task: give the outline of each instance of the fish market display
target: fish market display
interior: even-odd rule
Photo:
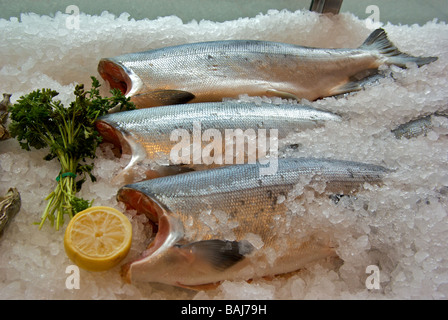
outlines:
[[[2,235],[6,227],[19,211],[21,206],[21,198],[19,193],[16,188],[10,188],[4,196],[0,196],[0,235]]]
[[[106,141],[110,141],[117,145],[126,153],[133,154],[128,166],[119,174],[127,181],[132,182],[136,179],[143,180],[136,174],[139,165],[144,161],[153,160],[146,172],[147,178],[167,175],[187,170],[205,168],[207,169],[216,164],[234,164],[238,149],[234,151],[233,138],[238,129],[248,137],[243,148],[248,152],[249,144],[257,142],[260,130],[265,130],[266,139],[271,140],[270,129],[276,129],[274,138],[279,139],[285,138],[288,133],[302,131],[321,126],[327,121],[340,121],[341,117],[333,113],[298,104],[284,104],[276,105],[265,103],[258,105],[254,103],[224,102],[188,104],[180,108],[175,105],[129,111],[109,114],[99,118],[96,125],[97,129]],[[214,163],[206,163],[204,159],[193,161],[194,149],[190,151],[190,145],[196,143],[198,138],[200,155],[202,159],[203,151],[212,141],[217,143],[208,153],[214,153],[212,159]],[[183,132],[186,146],[188,152],[185,161],[175,166],[171,157],[172,149],[181,149],[180,140]],[[225,158],[232,149],[232,155],[227,163]],[[226,146],[227,141],[231,143],[230,148]],[[269,142],[266,147],[269,154]],[[173,131],[178,133],[173,137]],[[211,135],[206,137],[207,131]]]
[[[225,97],[237,98],[241,94],[252,96],[277,96],[290,99],[306,98],[311,101],[320,98],[360,90],[362,86],[362,79],[372,74],[371,71],[384,64],[404,67],[409,63],[415,63],[420,66],[438,60],[434,57],[414,57],[401,52],[389,41],[384,29],[376,29],[358,49],[323,49],[306,47],[283,43],[246,40],[235,40],[186,44],[142,52],[126,54],[111,58],[104,58],[99,62],[98,71],[103,78],[108,81],[111,87],[121,89],[139,108],[190,102],[199,102],[220,101]]]
[[[102,122],[98,127],[106,139],[108,133],[113,143],[99,144],[93,159],[87,162],[96,181],[87,178],[77,196],[92,201],[94,206],[108,206],[122,212],[132,224],[132,243],[128,255],[119,265],[100,273],[77,269],[66,253],[63,240],[68,220],[57,231],[47,222],[40,229],[36,224],[45,209],[49,183],[65,183],[58,160],[42,161],[51,148],[29,151],[23,150],[15,137],[0,141],[0,198],[13,186],[20,191],[21,210],[9,224],[0,240],[0,300],[64,299],[71,300],[224,300],[407,299],[447,300],[448,296],[448,160],[448,119],[440,115],[448,100],[448,24],[443,20],[422,20],[410,25],[372,21],[361,9],[359,17],[349,12],[328,16],[306,11],[273,10],[231,21],[185,21],[175,16],[137,20],[130,14],[115,15],[107,11],[99,15],[87,14],[83,4],[78,15],[61,12],[49,16],[29,13],[0,20],[0,93],[11,93],[11,102],[16,105],[20,97],[38,89],[48,88],[59,92],[57,100],[69,108],[78,84],[88,85],[92,75],[101,81],[101,97],[110,97],[109,85],[96,72],[102,58],[159,48],[148,54],[166,54],[166,65],[154,64],[167,86],[159,87],[161,78],[147,76],[136,72],[141,62],[126,62],[128,71],[141,78],[140,95],[161,104],[187,102],[173,107],[184,111],[172,115],[173,122],[154,115],[148,117],[146,128],[165,123],[194,140],[194,129],[201,133],[202,151],[214,156],[218,148],[207,121],[192,116],[189,127],[175,127],[190,113],[189,106],[209,97],[231,95],[220,108],[230,101],[259,104],[298,104],[290,98],[299,98],[299,102],[341,117],[320,120],[304,131],[299,120],[296,126],[263,112],[267,143],[278,128],[279,173],[285,170],[284,158],[335,159],[380,165],[391,170],[384,174],[370,176],[352,193],[333,190],[324,169],[330,166],[330,160],[311,177],[299,173],[296,185],[286,187],[290,174],[260,175],[259,171],[270,166],[263,158],[255,173],[259,180],[253,179],[236,164],[213,170],[188,172],[194,164],[171,165],[165,151],[145,160],[135,169],[137,178],[147,178],[140,169],[178,169],[179,174],[154,179],[122,188],[117,202],[117,191],[125,185],[113,180],[134,156],[125,153],[137,126]],[[416,57],[438,57],[437,61],[420,67],[409,57],[409,63],[394,65],[402,56],[392,50],[385,54],[367,48],[387,46],[387,40],[362,45],[372,32],[381,38],[381,26],[400,51]],[[264,45],[266,51],[276,45],[280,48],[301,51],[309,58],[318,53],[325,57],[319,65],[308,59],[303,70],[293,70],[301,64],[290,55],[261,55],[248,49]],[[400,125],[430,115],[431,125],[419,137],[398,139],[392,131]],[[102,64],[112,86],[127,91],[137,87],[111,62]],[[238,73],[234,68],[245,61],[230,50],[227,64],[223,53],[210,51],[209,44],[225,44],[246,49],[242,54],[252,66]],[[259,133],[257,120],[249,121],[246,112],[231,117],[241,129],[250,128]],[[209,52],[190,55],[196,62],[174,55],[174,47],[184,51],[199,46],[199,41]],[[222,281],[213,289],[195,291],[181,288],[215,281]],[[375,69],[359,73],[356,62],[366,62],[370,56]],[[325,94],[360,88],[357,84],[365,88],[355,93],[314,99]],[[360,166],[352,164],[342,173],[352,180]],[[332,64],[336,57],[358,53],[351,59]],[[378,4],[382,19],[386,17],[386,6],[384,1]],[[300,92],[311,92],[310,101],[300,101]],[[180,134],[172,142],[174,146],[182,145],[184,135]],[[200,276],[191,269],[201,263],[204,274]],[[67,23],[79,18],[79,28],[69,28]],[[239,200],[245,197],[252,200],[230,205],[231,199]],[[274,238],[264,229],[266,225],[277,231]],[[173,259],[162,274],[168,253]],[[205,177],[197,185],[186,179]],[[183,237],[173,244],[166,236]],[[229,172],[228,176],[217,179],[217,172]],[[312,66],[316,76],[305,76]],[[219,196],[218,191],[229,191],[230,196]],[[133,282],[123,281],[120,270]],[[73,171],[77,180],[82,181],[81,173]],[[414,13],[415,0],[407,9]],[[286,261],[295,255],[297,264]],[[157,140],[163,131],[153,132]],[[330,73],[325,73],[326,68],[336,68]],[[12,122],[10,113],[5,128]],[[267,215],[278,210],[271,220]],[[278,192],[284,184],[285,194]],[[289,83],[282,75],[293,78]],[[298,272],[282,273],[298,268]],[[421,128],[429,119],[422,119]]]
[[[305,189],[315,184],[313,191],[322,197],[334,194],[353,194],[366,183],[379,183],[388,171],[384,167],[354,162],[307,158],[279,159],[278,171],[275,175],[259,176],[260,164],[237,165],[149,180],[124,186],[118,191],[117,199],[146,216],[158,226],[156,235],[140,259],[131,263],[124,268],[124,275],[129,280],[160,282],[173,285],[191,287],[235,279],[247,279],[291,272],[314,260],[335,255],[334,249],[327,238],[320,234],[311,234],[299,228],[300,216],[290,212],[287,205],[290,193],[297,184]]]

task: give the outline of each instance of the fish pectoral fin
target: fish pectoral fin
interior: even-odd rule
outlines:
[[[275,89],[270,89],[265,92],[269,95],[271,95],[276,96],[284,99],[288,99],[299,100],[299,98],[295,95],[289,92],[277,90]]]
[[[379,80],[383,79],[386,76],[377,72],[377,70],[370,69],[364,71],[349,78],[348,82],[345,82],[342,84],[333,88],[329,93],[330,96],[332,96],[354,92],[359,91],[363,89],[367,86],[374,85],[378,84]]]
[[[330,90],[329,95],[332,96],[358,91],[362,90],[363,88],[362,83],[363,85],[364,81],[349,81],[335,87]]]
[[[223,271],[245,258],[244,257],[252,252],[254,248],[248,241],[232,241],[213,239],[215,240],[203,240],[184,245],[177,247],[181,250],[184,250],[184,256],[192,260],[198,258],[209,263],[214,268],[220,271]],[[196,256],[194,258],[190,257],[192,255]]]
[[[157,170],[160,174],[162,176],[167,176],[190,172],[195,171],[195,169],[187,165],[180,164],[182,165],[166,165],[168,166],[163,165],[159,166],[158,170]]]
[[[135,102],[139,108],[143,108],[155,106],[167,105],[187,103],[195,98],[195,96],[193,93],[181,90],[157,90],[153,91],[150,91],[132,96],[131,100]]]

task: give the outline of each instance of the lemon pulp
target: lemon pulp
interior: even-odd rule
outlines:
[[[67,255],[75,264],[84,269],[92,271],[103,271],[112,268],[124,259],[128,253],[132,242],[132,227],[127,217],[116,209],[109,207],[99,206],[101,207],[92,207],[80,212],[73,217],[66,228],[64,239],[64,247]]]

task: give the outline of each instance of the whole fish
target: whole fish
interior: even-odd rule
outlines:
[[[409,139],[423,135],[426,135],[430,130],[434,128],[434,121],[441,119],[448,119],[448,110],[443,110],[445,111],[441,111],[425,116],[423,116],[400,125],[396,128],[392,130],[392,131],[397,139],[405,138]]]
[[[259,158],[261,148],[257,148],[262,141],[262,133],[266,135],[266,149],[270,151],[274,146],[274,138],[280,139],[286,137],[288,133],[301,131],[321,126],[327,121],[340,121],[341,117],[333,113],[297,104],[282,104],[278,105],[267,103],[262,104],[233,102],[215,102],[211,103],[186,104],[182,109],[175,105],[113,113],[100,117],[96,123],[96,128],[105,141],[112,142],[124,152],[132,155],[130,162],[117,178],[129,182],[135,182],[142,175],[136,174],[143,168],[146,172],[144,178],[153,178],[177,173],[227,164],[250,162],[250,155],[258,155],[252,162]],[[173,160],[172,152],[176,150],[182,153],[182,147],[186,155],[182,162]],[[237,148],[238,139],[245,139],[242,148]],[[258,150],[250,151],[248,146],[255,146]],[[145,161],[150,163],[146,166],[142,165]],[[208,154],[210,160],[205,161]],[[194,156],[199,153],[199,158]]]
[[[335,193],[351,195],[368,183],[380,183],[388,170],[382,166],[346,161],[306,158],[280,158],[278,171],[275,175],[259,176],[260,164],[242,164],[154,179],[124,186],[117,192],[117,199],[140,214],[144,214],[157,225],[157,231],[152,241],[139,259],[123,266],[122,275],[128,281],[139,281],[158,282],[178,286],[196,288],[226,280],[249,279],[292,272],[315,260],[335,255],[335,251],[328,237],[300,227],[301,215],[288,210],[288,203],[304,194],[304,190],[316,183],[321,185],[311,188],[317,196],[327,196]]]
[[[376,29],[358,49],[332,49],[307,47],[283,43],[248,40],[234,40],[193,43],[122,55],[110,58],[101,59],[98,66],[98,73],[114,88],[118,88],[140,108],[181,103],[221,101],[225,97],[237,98],[241,94],[252,96],[279,96],[283,98],[296,99],[306,98],[311,101],[324,97],[360,90],[366,76],[383,64],[405,67],[407,63],[415,63],[420,66],[435,61],[437,57],[414,57],[401,52],[389,40],[383,29]]]
[[[404,137],[408,139],[419,136],[428,132],[432,127],[431,115],[423,117],[408,122],[399,126],[392,131],[397,139]]]
[[[10,188],[4,196],[0,196],[0,235],[2,235],[4,230],[9,223],[15,216],[19,212],[21,205],[21,198],[19,193],[16,188]]]

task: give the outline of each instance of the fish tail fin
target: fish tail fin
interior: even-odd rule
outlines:
[[[386,63],[396,65],[405,68],[407,63],[416,63],[419,67],[428,64],[437,60],[437,57],[415,57],[402,52],[389,40],[386,33],[384,29],[380,28],[372,32],[370,35],[360,47],[360,49],[378,51],[386,59]]]

